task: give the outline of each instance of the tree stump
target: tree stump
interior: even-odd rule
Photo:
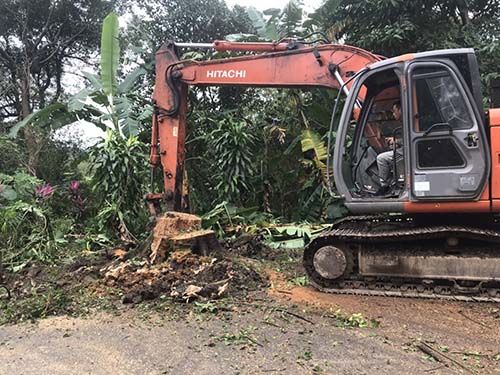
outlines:
[[[201,228],[201,218],[195,215],[185,213],[170,211],[157,218],[156,224],[153,230],[153,239],[151,244],[150,263],[159,263],[165,260],[172,251],[188,249],[201,255],[207,255],[212,251],[219,250],[220,246],[213,230],[205,230]]]

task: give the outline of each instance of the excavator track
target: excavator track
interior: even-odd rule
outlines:
[[[481,227],[474,227],[466,225],[423,225],[410,217],[400,216],[359,216],[344,218],[334,223],[331,228],[313,240],[306,248],[304,254],[304,266],[313,286],[319,290],[327,293],[419,298],[434,298],[459,301],[484,302],[500,302],[500,227],[493,221],[489,221]]]

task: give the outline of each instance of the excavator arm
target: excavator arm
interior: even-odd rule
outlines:
[[[146,198],[151,214],[156,216],[160,214],[160,200],[164,201],[168,211],[182,211],[182,191],[184,171],[186,128],[187,96],[188,86],[226,85],[285,88],[316,87],[342,88],[347,94],[351,86],[349,79],[360,70],[383,58],[364,50],[347,45],[327,44],[309,47],[294,39],[286,39],[279,42],[265,43],[252,43],[217,41],[211,44],[178,44],[171,42],[164,44],[156,54],[156,78],[153,96],[155,107],[153,119],[150,158],[152,177],[155,169],[161,166],[164,184],[164,193],[147,193]],[[205,61],[179,60],[179,47],[212,48],[218,51],[236,51],[254,53],[241,56]],[[360,94],[362,100],[363,91]]]

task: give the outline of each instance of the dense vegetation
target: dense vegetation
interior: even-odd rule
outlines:
[[[152,72],[154,51],[166,40],[205,42],[217,39],[275,40],[287,36],[304,36],[315,31],[324,31],[331,40],[345,42],[388,56],[429,49],[456,47],[475,47],[479,53],[482,77],[485,84],[498,75],[497,64],[500,59],[500,6],[497,0],[437,1],[370,0],[362,2],[351,0],[328,0],[312,14],[306,15],[299,1],[293,0],[283,9],[269,9],[263,13],[237,6],[230,10],[222,0],[163,0],[147,3],[130,0],[39,1],[7,0],[0,5],[0,185],[0,247],[3,264],[14,271],[33,261],[54,262],[80,255],[82,250],[91,251],[114,240],[137,242],[145,237],[148,219],[142,196],[149,188],[147,155],[152,109],[150,97],[154,80]],[[326,152],[324,142],[336,92],[322,90],[305,91],[223,87],[191,90],[188,124],[187,163],[191,209],[220,228],[227,224],[263,224],[274,221],[321,222],[344,214],[341,204],[326,192],[323,159]],[[107,131],[105,137],[90,147],[81,130],[66,125],[79,120]],[[185,51],[187,57],[202,59],[222,57],[226,54]],[[118,17],[109,15],[100,34],[104,18],[112,10],[123,15],[122,27],[118,33]]]

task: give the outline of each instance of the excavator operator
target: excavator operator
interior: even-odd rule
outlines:
[[[386,141],[391,149],[377,155],[377,160],[378,174],[380,181],[380,189],[375,194],[375,196],[383,196],[389,193],[391,188],[391,179],[390,179],[392,167],[394,163],[394,156],[399,159],[403,157],[403,153],[402,149],[398,143],[395,136],[391,137],[386,137]],[[401,102],[399,101],[394,102],[392,108],[392,113],[394,118],[397,122],[401,122]],[[397,150],[394,152],[394,147]]]

